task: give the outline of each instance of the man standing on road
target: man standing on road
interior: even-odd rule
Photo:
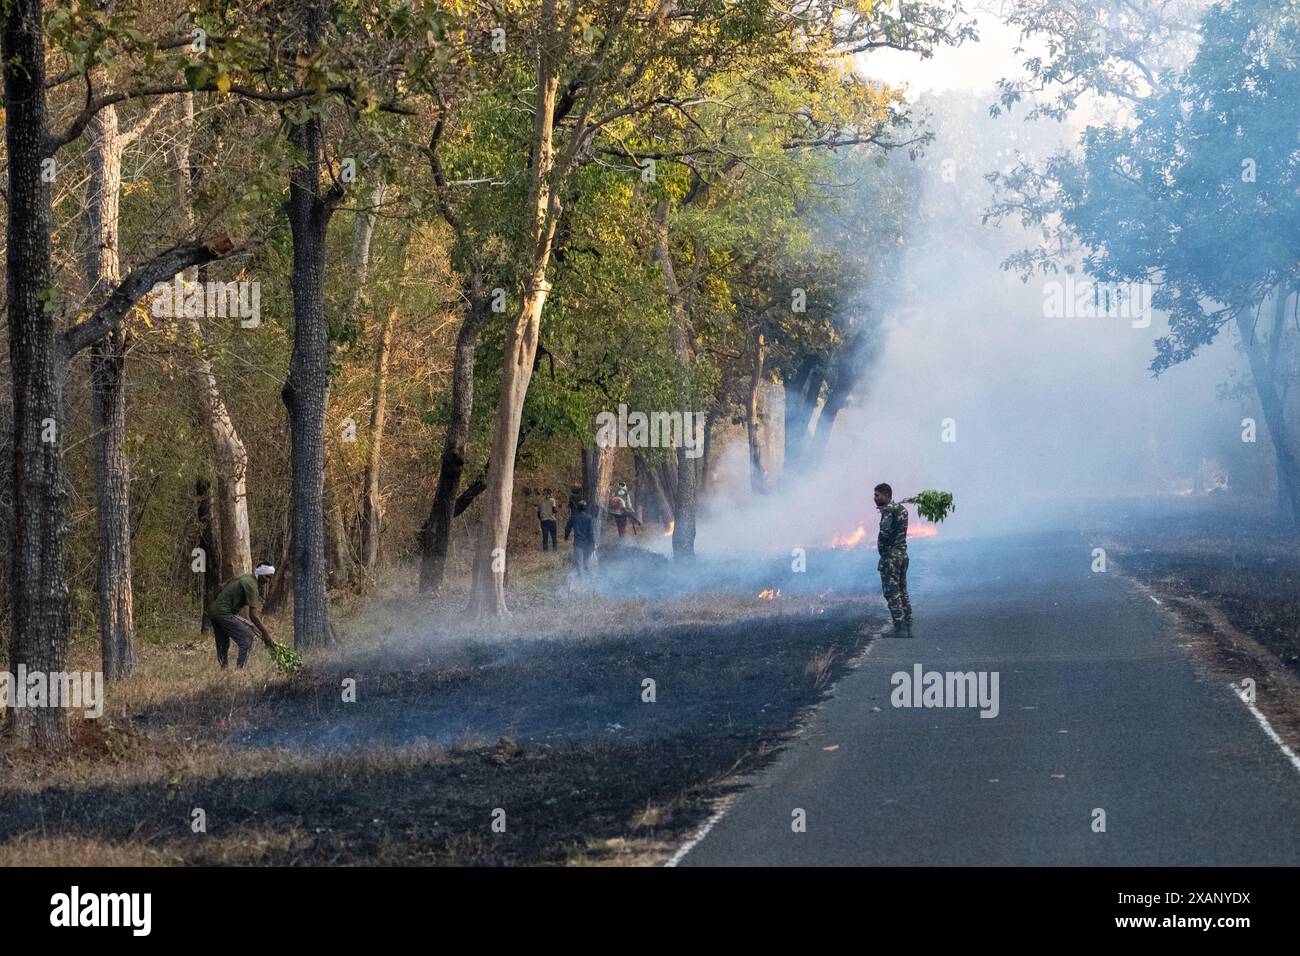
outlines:
[[[273,566],[262,564],[255,569],[254,573],[235,577],[223,585],[211,605],[209,615],[215,637],[217,658],[222,670],[227,667],[229,646],[232,640],[238,647],[236,668],[244,667],[251,648],[255,628],[257,633],[269,647],[273,642],[269,631],[262,622],[259,612],[261,601],[259,590],[260,580],[271,577],[275,571]],[[239,614],[245,607],[252,626]]]
[[[907,590],[907,570],[908,566],[907,539],[908,516],[905,506],[892,500],[892,487],[882,482],[875,487],[873,497],[881,516],[878,537],[879,569],[883,593],[892,617],[892,636],[911,638],[912,610]]]
[[[593,519],[587,511],[587,501],[579,500],[575,505],[573,513],[569,517],[564,533],[564,538],[567,542],[572,532],[574,540],[574,560],[579,575],[585,575],[588,571],[592,554],[596,547]]]
[[[543,498],[538,508],[538,514],[542,535],[542,551],[559,550],[556,542],[557,524],[557,504],[550,489],[546,488],[543,494]]]

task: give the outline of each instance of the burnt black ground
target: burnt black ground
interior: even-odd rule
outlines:
[[[840,682],[807,728],[683,859],[681,865],[1294,865],[1300,862],[1300,775],[1221,678],[1205,676],[1179,642],[1171,621],[1147,596],[1113,573],[1092,574],[1092,544],[1075,533],[1053,533],[994,542],[950,542],[913,566],[916,639],[877,641],[860,669]],[[891,675],[919,664],[937,671],[999,671],[1000,715],[982,720],[975,709],[902,709],[891,706]],[[807,832],[792,832],[792,812],[806,811]],[[1106,812],[1106,833],[1092,832],[1095,807]]]

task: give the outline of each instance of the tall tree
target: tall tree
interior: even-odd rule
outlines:
[[[324,505],[325,424],[331,353],[324,294],[327,259],[327,229],[343,190],[343,183],[334,176],[326,160],[324,127],[320,106],[307,108],[290,127],[289,140],[301,156],[290,175],[287,213],[293,242],[292,287],[294,327],[292,358],[280,395],[289,414],[293,495],[291,560],[293,566],[294,646],[309,647],[332,639],[326,592]],[[294,54],[300,63],[318,61],[329,20],[330,0],[297,0],[295,7],[297,42]]]
[[[525,397],[534,366],[543,307],[551,287],[547,277],[564,184],[591,132],[591,118],[607,67],[606,59],[620,33],[629,8],[619,4],[601,32],[591,57],[580,65],[585,82],[569,138],[557,155],[555,139],[557,99],[562,71],[571,63],[573,37],[581,4],[573,0],[559,17],[557,0],[542,0],[536,24],[536,83],[533,102],[534,115],[523,265],[520,269],[522,302],[517,317],[507,331],[499,399],[489,454],[491,465],[473,566],[469,610],[481,616],[505,615],[505,561],[512,503],[515,454]]]
[[[130,674],[135,665],[133,596],[131,567],[130,476],[126,449],[126,331],[119,326],[91,347],[92,414],[96,463],[97,573],[98,618],[103,672],[109,680]],[[88,176],[85,201],[86,245],[83,257],[83,271],[91,302],[107,297],[120,281],[119,236],[123,153],[149,125],[163,104],[161,100],[128,130],[120,130],[116,106],[107,106],[96,114],[88,126]],[[93,71],[94,78],[103,83],[106,73],[102,67]]]
[[[191,373],[197,390],[199,413],[206,433],[216,479],[213,500],[216,512],[217,550],[218,561],[213,576],[225,581],[237,575],[251,573],[253,569],[247,487],[248,453],[235,425],[213,367],[206,334],[196,315],[180,309],[179,321],[185,326]],[[191,153],[194,134],[194,93],[187,92],[175,98],[179,124],[174,139],[173,173],[178,212],[184,229],[190,234],[196,227],[192,196],[194,175]],[[197,282],[197,269],[190,269],[181,275],[186,283]]]
[[[3,7],[4,96],[9,167],[6,265],[7,309],[13,396],[13,473],[15,504],[11,575],[13,631],[10,647],[10,668],[54,674],[66,669],[69,615],[63,552],[67,526],[62,448],[64,423],[63,389],[68,359],[116,331],[129,308],[156,284],[184,268],[230,251],[227,243],[181,242],[135,268],[92,314],[63,331],[52,298],[50,170],[57,170],[56,149],[76,139],[103,104],[76,120],[67,130],[50,135],[46,95],[45,38],[41,0],[14,0]],[[68,743],[66,711],[53,707],[11,708],[7,718],[11,731],[25,744],[58,748]]]

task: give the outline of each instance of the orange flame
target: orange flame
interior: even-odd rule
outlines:
[[[863,543],[867,536],[865,525],[860,525],[852,534],[835,535],[831,542],[830,547],[836,549],[852,549]],[[908,523],[907,538],[928,538],[938,536],[939,532],[938,527],[932,524],[924,524],[918,521]]]
[[[770,601],[780,597],[780,589],[766,589],[759,592],[757,596],[761,599]]]
[[[670,537],[673,535],[675,526],[675,520],[670,520],[666,531],[663,536],[666,537]]]
[[[831,543],[831,548],[851,548],[855,547],[863,541],[866,535],[865,527],[859,526],[852,534],[846,535],[838,535],[834,537]]]

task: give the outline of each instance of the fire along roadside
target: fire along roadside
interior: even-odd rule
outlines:
[[[597,445],[602,448],[660,448],[679,447],[683,449],[687,458],[699,458],[704,450],[705,414],[701,412],[659,411],[647,413],[640,411],[629,412],[627,404],[619,404],[617,413],[602,410],[595,416]]]
[[[17,674],[0,670],[0,703],[7,708],[42,707],[64,707],[70,709],[82,709],[85,719],[96,719],[102,715],[104,702],[104,677],[102,672],[54,672],[28,671],[25,664],[19,664]]]
[[[56,893],[51,898],[50,925],[57,928],[98,927],[130,927],[136,937],[150,936],[152,902],[150,893],[82,893],[77,885],[73,885],[68,893]]]
[[[912,672],[898,671],[891,675],[891,703],[896,708],[953,708],[980,707],[979,718],[995,718],[1000,711],[999,696],[999,672],[923,672],[923,664],[916,663]]]

